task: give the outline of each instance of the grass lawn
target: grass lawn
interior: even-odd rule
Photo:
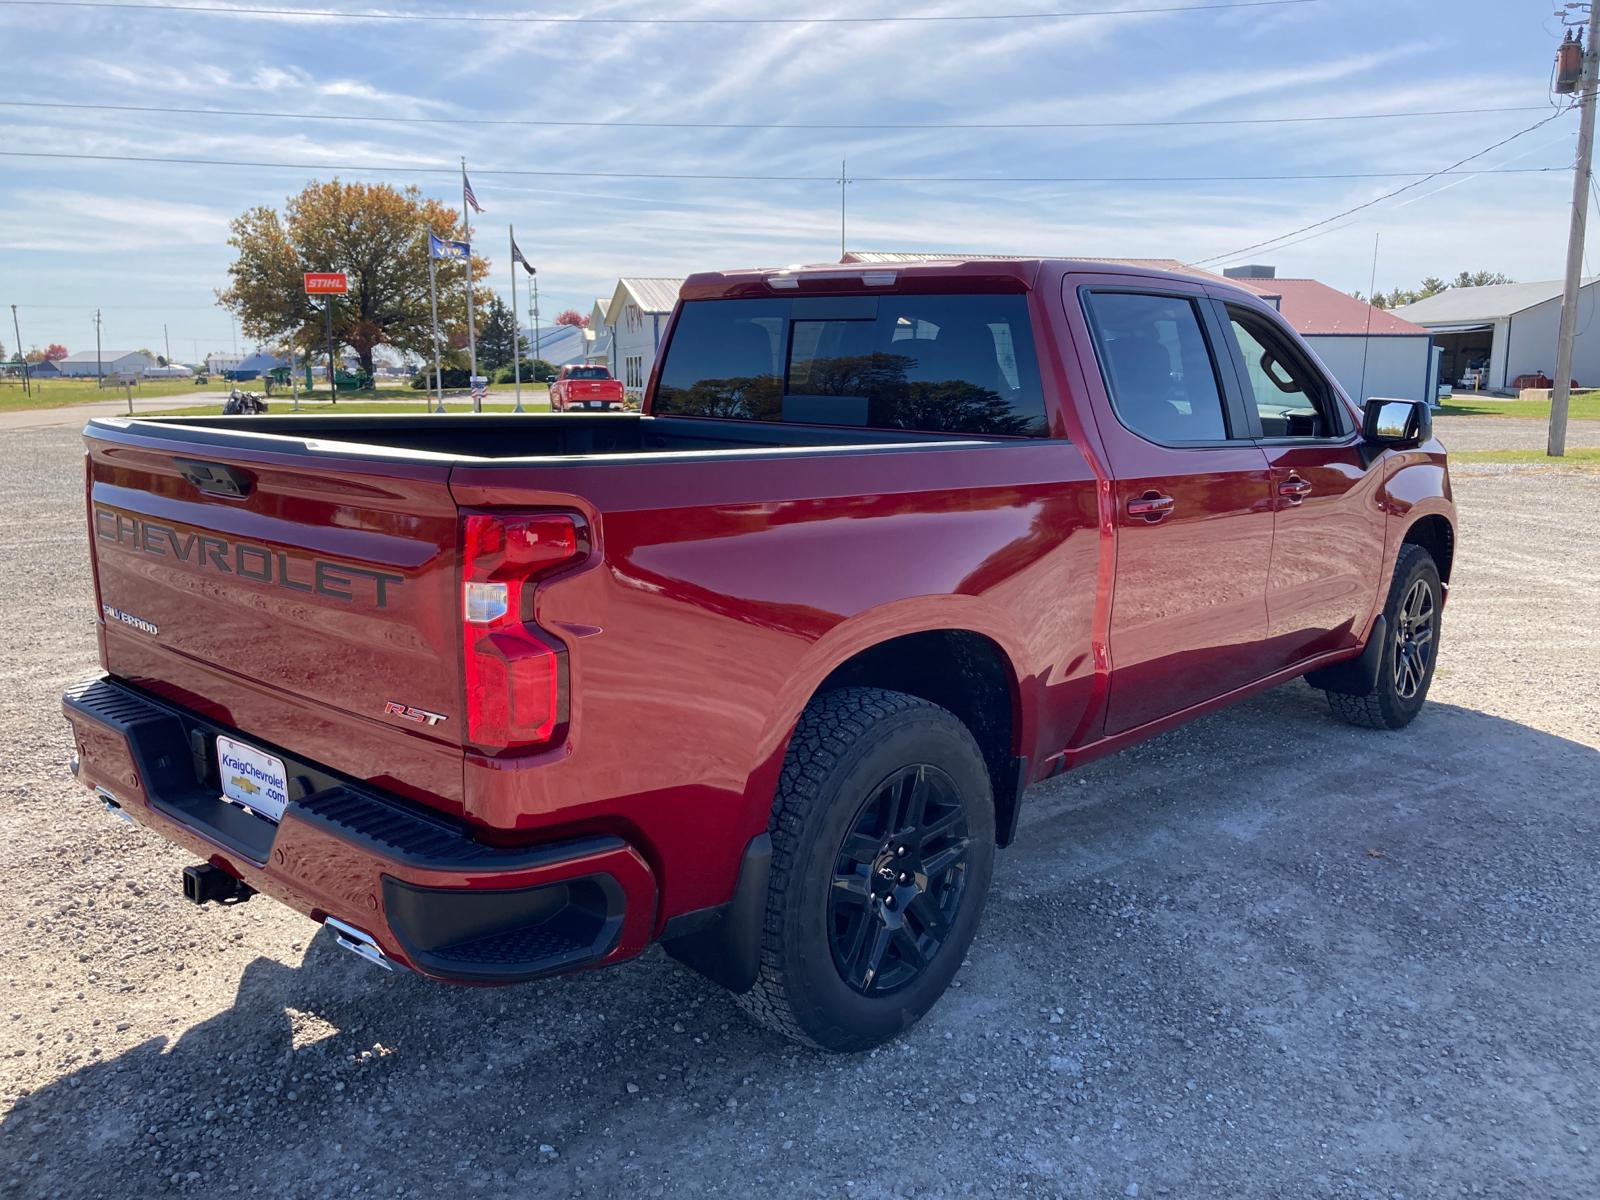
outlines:
[[[1542,449],[1452,452],[1449,457],[1452,463],[1463,462],[1494,462],[1543,464],[1552,466],[1565,465],[1600,467],[1600,448],[1568,448],[1562,458],[1549,457]]]
[[[20,381],[0,380],[0,412],[62,407],[98,401],[123,401],[128,393],[121,387],[98,387],[94,380],[55,380],[31,381],[30,392],[25,392]],[[148,380],[132,387],[134,400],[191,395],[198,392],[227,392],[236,385],[216,377],[197,387],[190,379]],[[406,411],[405,400],[421,406],[425,395],[403,383],[340,393],[338,407],[343,410],[347,404],[387,400],[391,405],[400,402],[392,411]],[[548,408],[548,389],[543,385],[523,383],[524,407],[534,403]],[[326,388],[310,393],[301,390],[302,410],[311,402],[319,408],[328,408]],[[290,392],[275,390],[269,402],[273,412],[292,407]],[[513,384],[490,386],[491,396],[511,396],[516,391]],[[262,380],[250,380],[238,385],[242,391],[264,392]],[[215,406],[178,410],[200,413],[221,411]],[[447,395],[446,408],[455,411],[451,398]]]
[[[1454,416],[1508,416],[1548,420],[1550,413],[1550,402],[1507,400],[1486,396],[1478,397],[1468,392],[1460,392],[1445,400],[1435,415]],[[1569,419],[1600,419],[1600,391],[1591,391],[1572,396],[1569,401]]]
[[[25,392],[20,381],[7,380],[0,384],[0,412],[59,407],[95,401],[116,401],[125,399],[127,392],[121,387],[98,388],[95,381],[65,380],[31,381],[31,395]],[[226,389],[232,385],[213,383],[197,387],[190,379],[147,380],[132,388],[134,399],[144,399]]]

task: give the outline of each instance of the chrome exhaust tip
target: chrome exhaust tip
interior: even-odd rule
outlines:
[[[397,968],[395,962],[388,958],[372,937],[368,934],[335,918],[326,917],[323,922],[334,931],[337,944],[364,959],[392,972]]]

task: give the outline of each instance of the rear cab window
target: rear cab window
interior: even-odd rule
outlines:
[[[1026,296],[1013,294],[947,294],[943,295],[807,297],[687,301],[683,305],[664,356],[652,409],[657,414],[975,435],[1045,438],[1049,429]]]

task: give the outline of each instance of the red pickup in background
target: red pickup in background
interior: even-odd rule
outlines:
[[[1427,696],[1456,540],[1446,456],[1422,402],[1350,399],[1270,306],[1225,282],[1097,262],[1040,259],[716,272],[687,279],[638,414],[296,415],[94,419],[87,425],[87,490],[103,675],[67,692],[80,780],[110,806],[197,854],[185,888],[197,900],[262,891],[331,926],[343,944],[382,966],[464,983],[512,983],[623,960],[653,943],[734,992],[751,1015],[794,1039],[840,1050],[896,1036],[938,1001],[977,930],[998,847],[1013,840],[1025,787],[1299,675],[1324,690],[1335,716],[1372,729],[1400,729]]]
[[[552,411],[563,412],[577,410],[619,410],[624,407],[625,391],[623,383],[613,378],[606,367],[583,365],[570,365],[561,367],[558,375],[548,384]]]

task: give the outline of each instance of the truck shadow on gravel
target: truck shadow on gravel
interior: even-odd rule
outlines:
[[[1600,1145],[1600,1030],[1596,1026],[1600,755],[1593,748],[1464,708],[1434,703],[1408,731],[1385,736],[1335,724],[1311,689],[1292,684],[1032,790],[1019,845],[1002,856],[985,922],[957,987],[906,1037],[872,1054],[834,1057],[797,1048],[746,1023],[723,992],[654,951],[613,970],[501,990],[459,989],[380,971],[317,935],[298,966],[259,958],[244,969],[234,1006],[169,1043],[155,1038],[110,1061],[91,1064],[20,1101],[0,1131],[0,1180],[13,1195],[77,1197],[252,1193],[275,1197],[485,1195],[938,1195],[1409,1196],[1428,1192],[1590,1194]]]

